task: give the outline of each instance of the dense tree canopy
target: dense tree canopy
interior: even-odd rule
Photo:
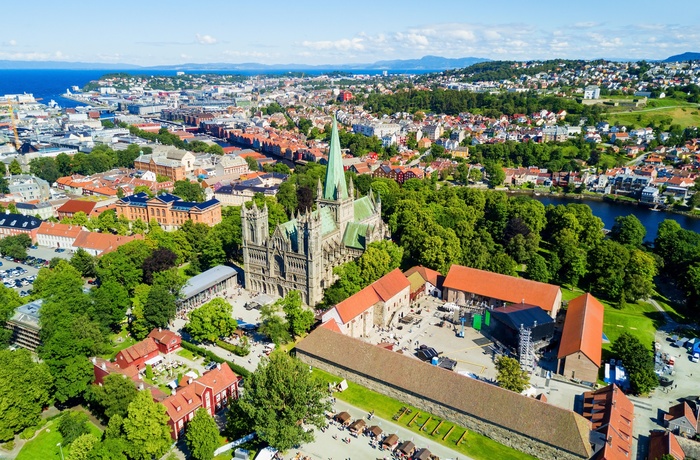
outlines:
[[[204,408],[200,408],[195,413],[194,417],[189,421],[185,435],[185,439],[191,455],[194,460],[211,460],[214,456],[214,452],[219,446],[219,431],[215,420]]]
[[[276,449],[284,451],[296,445],[312,441],[314,436],[312,430],[307,431],[304,425],[319,427],[326,426],[325,411],[330,410],[326,386],[311,373],[306,365],[283,352],[275,351],[269,358],[262,361],[258,368],[246,382],[246,389],[238,404],[241,410],[251,422],[250,430],[256,432],[258,437]]]
[[[654,371],[654,361],[653,354],[650,348],[641,343],[637,338],[629,333],[625,332],[613,341],[611,350],[614,356],[621,360],[628,373],[630,382],[631,390],[636,394],[644,394],[648,393],[658,385],[658,378]]]
[[[495,363],[498,374],[496,379],[500,387],[519,393],[523,392],[529,385],[529,375],[526,371],[522,370],[519,362],[517,359],[504,356],[499,356]]]
[[[224,298],[215,298],[193,311],[190,315],[186,330],[195,341],[201,342],[203,341],[214,342],[221,337],[231,337],[237,328],[237,322],[232,316],[232,307]]]
[[[52,397],[53,378],[46,364],[35,362],[28,351],[22,349],[17,351],[0,350],[0,386],[2,390],[0,394],[0,441],[8,441],[25,428],[36,424],[44,407],[50,404]]]

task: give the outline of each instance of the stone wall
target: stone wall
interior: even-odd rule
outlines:
[[[492,424],[488,421],[476,418],[467,413],[461,412],[420,395],[414,394],[379,381],[367,376],[308,355],[297,349],[297,357],[304,363],[351,381],[377,392],[408,404],[434,415],[456,423],[468,429],[490,438],[499,443],[530,455],[542,460],[577,460],[583,458],[575,454],[571,453]],[[503,410],[518,410],[513,408],[503,408]]]

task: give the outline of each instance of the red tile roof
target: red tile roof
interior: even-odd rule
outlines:
[[[686,402],[682,402],[678,404],[669,408],[668,413],[663,416],[666,421],[672,421],[684,417],[686,417],[688,421],[692,427],[697,428],[697,418],[689,404]]]
[[[213,395],[217,395],[225,389],[235,383],[239,377],[232,371],[226,362],[203,374],[200,378],[194,382],[212,388],[213,392]]]
[[[48,222],[42,222],[38,230],[37,235],[47,235],[60,237],[77,238],[82,231],[82,227],[78,225],[73,225],[56,223]]]
[[[78,248],[89,249],[105,253],[115,250],[120,246],[136,239],[142,239],[142,235],[128,236],[114,235],[106,233],[99,233],[95,232],[81,231],[73,244],[74,247]]]
[[[321,324],[320,327],[326,328],[335,332],[342,333],[339,326],[338,325],[336,320],[332,318],[332,319],[329,320]]]
[[[147,338],[119,352],[124,358],[124,361],[129,365],[136,360],[145,356],[153,352],[159,351],[155,342],[152,338]]]
[[[452,265],[442,285],[447,288],[479,295],[512,303],[525,303],[538,306],[546,311],[551,312],[560,293],[560,287],[553,285],[534,281],[457,265]]]
[[[665,455],[669,454],[676,460],[685,460],[685,455],[676,437],[673,433],[664,431],[652,431],[650,434],[648,458],[650,460],[657,460]]]
[[[95,207],[97,203],[89,201],[70,199],[57,210],[58,213],[66,213],[73,214],[79,212],[84,212],[88,217]]]
[[[570,301],[568,306],[559,349],[558,358],[560,359],[580,351],[599,367],[601,363],[604,307],[595,297],[587,293]]]
[[[590,459],[595,460],[629,460],[632,451],[633,435],[634,405],[616,384],[613,384],[596,391],[584,393],[584,401],[583,416],[591,421],[593,430],[597,431],[603,435],[606,441],[602,448]]]
[[[162,329],[154,328],[148,335],[148,337],[153,339],[158,342],[169,345],[179,342],[181,340],[180,336],[173,332],[167,329]]]
[[[418,273],[426,282],[429,282],[433,285],[437,287],[441,287],[445,277],[439,272],[422,266],[415,266],[404,272],[404,276],[407,278],[414,273]]]
[[[346,324],[356,317],[361,314],[380,301],[387,301],[393,297],[405,288],[410,287],[410,283],[407,278],[403,275],[399,269],[395,269],[378,280],[347,299],[337,304],[335,308],[344,324]]]

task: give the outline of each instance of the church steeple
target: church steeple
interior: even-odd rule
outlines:
[[[347,199],[348,195],[347,186],[345,178],[341,155],[341,151],[338,133],[337,122],[335,116],[333,116],[332,130],[327,169],[325,179],[323,199],[328,200],[334,200]]]

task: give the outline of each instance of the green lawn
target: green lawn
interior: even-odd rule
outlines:
[[[136,343],[136,340],[128,335],[128,331],[126,325],[124,325],[120,333],[111,335],[109,341],[110,347],[110,351],[101,356],[102,358],[109,359],[113,359],[118,352]]]
[[[16,458],[16,460],[61,460],[61,454],[58,445],[63,440],[62,436],[57,429],[59,417],[48,423],[35,438],[25,444]],[[99,438],[102,436],[102,431],[96,426],[91,423],[87,423],[91,432]],[[69,458],[70,446],[63,446],[63,453],[64,458]]]
[[[634,109],[627,111],[610,113],[606,115],[606,121],[612,124],[618,122],[623,125],[629,126],[644,127],[650,125],[653,121],[657,126],[662,119],[673,118],[673,124],[678,124],[684,128],[688,126],[700,126],[700,114],[697,105],[694,106],[677,107]]]
[[[186,359],[191,360],[195,360],[199,357],[187,349],[182,348],[176,352],[176,354]]]
[[[662,316],[651,304],[640,301],[636,303],[628,303],[624,309],[618,309],[608,302],[599,299],[605,308],[603,330],[611,343],[603,343],[603,349],[609,350],[612,342],[624,332],[628,332],[635,336],[650,349],[653,343],[656,329],[660,326],[660,321],[662,321]],[[569,301],[583,294],[583,291],[575,291],[562,287],[562,301]]]
[[[497,443],[489,438],[468,430],[468,432],[461,444],[457,447],[456,443],[467,429],[446,421],[441,426],[438,433],[432,436],[432,431],[442,419],[426,413],[412,406],[408,406],[413,412],[409,415],[405,415],[398,421],[394,421],[394,423],[406,426],[415,415],[420,414],[408,429],[420,434],[426,438],[455,450],[476,460],[488,460],[492,459],[507,460],[518,460],[535,459],[533,457]],[[374,410],[376,415],[389,421],[407,405],[398,400],[383,395],[349,381],[347,390],[334,394],[337,398],[369,412]],[[338,383],[342,379],[315,368],[314,373],[323,381],[329,383]],[[428,418],[433,417],[423,432],[418,431]],[[443,441],[443,437],[454,425],[454,428],[447,439]]]

